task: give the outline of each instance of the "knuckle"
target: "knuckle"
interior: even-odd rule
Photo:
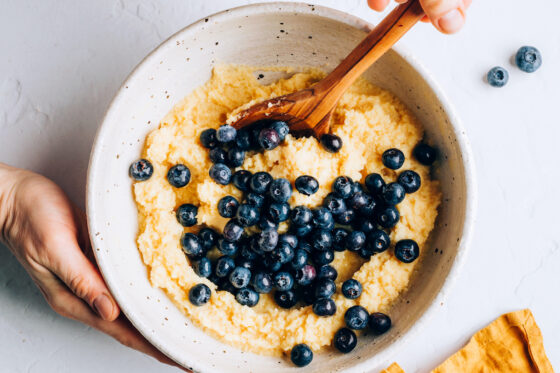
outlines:
[[[88,297],[89,297],[91,292],[90,289],[90,281],[86,277],[81,274],[77,274],[73,276],[69,284],[69,286],[73,293],[80,298],[85,299],[89,301]]]

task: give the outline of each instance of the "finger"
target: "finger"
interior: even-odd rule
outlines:
[[[434,26],[443,33],[451,34],[460,30],[465,22],[465,14],[466,8],[464,0],[420,0],[422,6],[424,10]]]
[[[378,11],[382,11],[386,8],[389,3],[390,0],[368,0],[368,4],[371,9]]]

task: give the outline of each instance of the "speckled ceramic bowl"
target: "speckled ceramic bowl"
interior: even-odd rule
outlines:
[[[288,360],[256,355],[233,348],[214,339],[193,325],[171,302],[162,291],[151,287],[135,242],[137,231],[137,212],[132,196],[128,167],[139,156],[145,137],[178,100],[209,79],[213,65],[222,62],[256,65],[318,66],[330,71],[363,38],[370,25],[356,17],[328,8],[298,3],[267,3],[247,6],[220,13],[198,21],[172,36],[140,63],[122,86],[112,103],[100,128],[93,149],[89,168],[87,191],[87,211],[91,237],[99,266],[108,285],[126,315],[142,334],[164,353],[182,365],[201,372],[275,372],[298,371]],[[436,227],[426,248],[424,263],[413,278],[409,290],[405,292],[390,313],[395,325],[386,335],[376,338],[364,337],[353,352],[345,355],[332,351],[317,354],[313,362],[305,371],[320,372],[352,371],[357,372],[370,371],[380,367],[418,331],[430,315],[438,312],[463,261],[473,225],[476,196],[472,159],[465,134],[446,97],[433,81],[428,72],[411,56],[398,48],[389,52],[364,74],[367,79],[399,96],[423,123],[428,141],[440,149],[441,159],[433,175],[442,182],[443,198]]]

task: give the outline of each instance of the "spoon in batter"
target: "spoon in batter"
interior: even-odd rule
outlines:
[[[360,75],[364,72],[387,51],[425,15],[418,0],[411,0],[406,3],[399,5],[378,24],[366,37],[334,70],[323,79],[310,87],[287,95],[273,98],[257,104],[239,113],[231,124],[237,129],[250,125],[260,120],[281,120],[287,122],[291,130],[304,135],[312,135],[318,139],[329,132],[332,113],[342,95]]]

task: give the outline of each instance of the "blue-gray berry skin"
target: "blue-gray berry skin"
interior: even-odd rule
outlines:
[[[346,312],[344,316],[344,320],[348,328],[355,330],[361,330],[366,328],[368,324],[369,318],[369,314],[365,308],[358,305],[356,305],[349,308]]]
[[[178,164],[170,168],[167,174],[167,178],[169,183],[174,187],[179,188],[186,186],[190,181],[191,177],[191,173],[188,167],[182,164]]]
[[[270,128],[263,128],[260,132],[258,136],[258,142],[261,147],[265,150],[271,150],[275,148],[280,144],[281,140],[280,136],[274,129]]]
[[[200,140],[202,145],[206,148],[211,149],[215,148],[218,144],[218,141],[216,137],[216,130],[214,129],[205,129],[200,135]]]
[[[302,367],[310,364],[313,359],[313,353],[311,349],[305,344],[298,344],[292,348],[291,353],[291,359],[294,364],[299,367]]]
[[[247,287],[242,289],[241,289],[237,292],[236,297],[237,302],[241,304],[246,306],[253,307],[259,302],[259,293]]]
[[[494,87],[501,87],[505,86],[508,82],[509,78],[509,74],[507,70],[501,67],[498,66],[493,68],[487,73],[487,80],[490,85]]]
[[[396,258],[402,262],[406,263],[410,263],[417,259],[419,255],[419,247],[417,243],[413,240],[409,239],[405,239],[397,242],[395,246],[395,254]]]
[[[201,277],[209,277],[212,273],[212,265],[209,259],[205,257],[203,257],[199,260],[194,262],[193,264],[193,268],[196,274]]]
[[[287,179],[281,178],[273,180],[270,184],[268,192],[271,199],[278,203],[284,203],[288,201],[292,194],[292,187],[290,183]]]
[[[301,193],[308,196],[313,194],[317,192],[319,188],[319,184],[317,180],[313,177],[308,175],[303,175],[296,178],[295,183],[296,190]]]
[[[249,269],[242,267],[237,267],[230,273],[229,278],[229,280],[232,285],[236,288],[240,289],[245,287],[250,284],[249,283],[251,278],[251,272]]]
[[[203,284],[197,284],[190,289],[189,294],[189,300],[193,305],[197,306],[201,306],[205,304],[210,300],[211,294],[211,290],[207,285]]]
[[[129,174],[134,180],[139,181],[143,181],[147,180],[152,176],[153,172],[153,166],[147,159],[141,159],[133,163],[132,163],[129,169]]]
[[[218,141],[222,143],[226,143],[234,141],[236,137],[237,132],[236,129],[231,126],[226,124],[219,127],[216,133],[216,137]]]
[[[542,56],[539,50],[534,47],[530,46],[523,46],[517,52],[515,60],[517,65],[522,71],[530,73],[534,72],[539,69],[542,64]]]
[[[198,208],[191,204],[183,204],[177,208],[176,213],[176,217],[178,222],[184,227],[188,227],[196,225],[197,221],[197,216]]]
[[[271,122],[270,128],[274,129],[278,134],[279,137],[281,141],[283,141],[289,132],[289,127],[287,123],[283,121],[276,121],[272,123]]]
[[[346,298],[350,299],[354,299],[358,298],[361,294],[363,290],[361,283],[354,279],[347,279],[342,285],[341,289],[342,293]]]
[[[225,165],[226,164],[220,163],[216,163],[211,167],[209,171],[209,175],[213,180],[219,184],[223,185],[227,185],[230,182],[232,174],[230,168]]]
[[[379,312],[375,312],[370,315],[369,320],[369,325],[370,329],[373,333],[378,335],[382,334],[386,332],[390,329],[392,323],[390,317],[387,315]]]
[[[338,349],[341,353],[348,353],[352,351],[356,347],[357,343],[357,337],[355,333],[351,329],[347,328],[340,328],[336,333],[334,337],[333,342],[334,347]]]

